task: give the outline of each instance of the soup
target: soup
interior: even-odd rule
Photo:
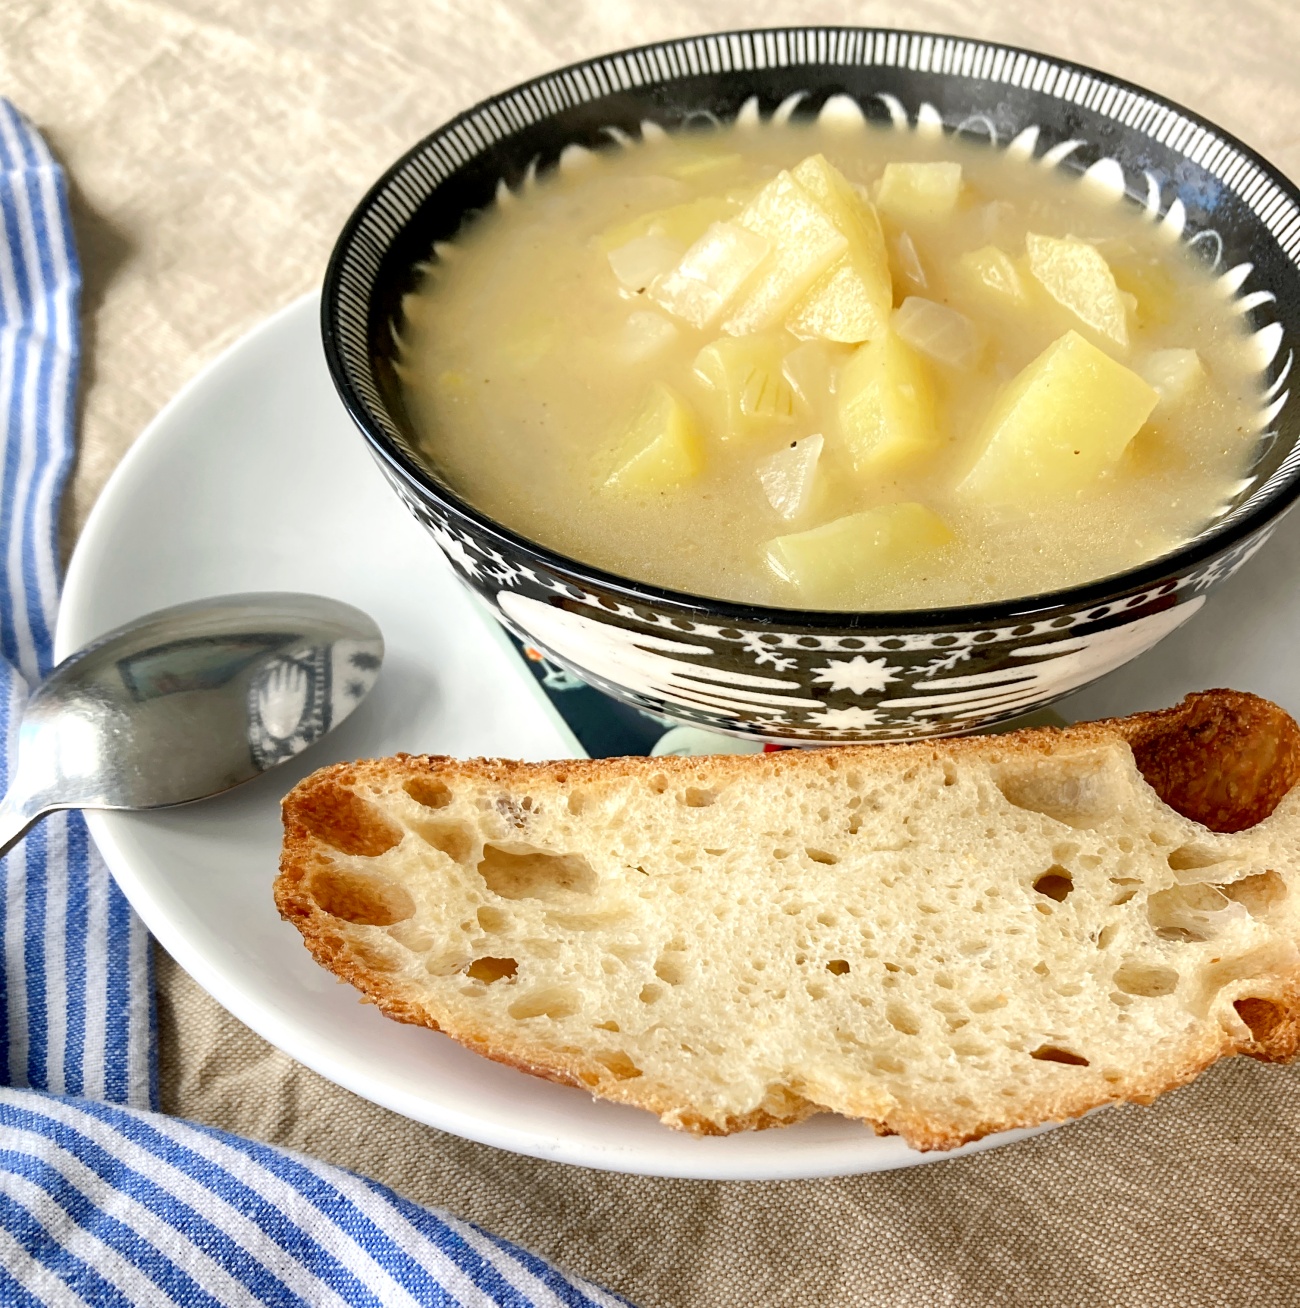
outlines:
[[[817,122],[661,135],[601,153],[573,152],[550,174],[478,215],[433,260],[403,304],[398,368],[408,412],[431,464],[450,487],[492,519],[567,556],[635,580],[711,597],[785,607],[851,610],[933,608],[1032,595],[1105,577],[1168,553],[1203,528],[1232,495],[1249,467],[1259,430],[1260,376],[1239,316],[1207,270],[1137,209],[1074,177],[977,142]]]

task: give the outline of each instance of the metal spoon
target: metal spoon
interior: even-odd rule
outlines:
[[[65,808],[148,809],[185,803],[224,792],[300,753],[348,716],[372,688],[384,656],[383,637],[373,620],[354,607],[322,597],[290,593],[232,595],[163,609],[114,630],[59,664],[30,697],[20,727],[16,769],[0,808],[0,856],[45,813]]]

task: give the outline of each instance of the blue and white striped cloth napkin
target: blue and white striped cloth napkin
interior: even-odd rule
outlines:
[[[59,588],[57,541],[59,495],[73,456],[79,274],[63,176],[40,138],[7,103],[0,102],[0,420],[4,425],[3,462],[0,466],[0,736],[3,740],[5,784],[23,701],[50,666]],[[0,1082],[149,1107],[152,1049],[148,937],[93,849],[79,814],[52,815],[9,855],[0,888],[4,941],[3,1002],[0,1006]]]
[[[79,814],[50,816],[5,858],[0,867],[0,1304],[338,1305],[611,1306],[627,1302],[469,1224],[409,1202],[379,1184],[295,1154],[158,1114],[149,938],[92,846]],[[0,523],[0,782],[7,786],[25,694],[49,671],[58,598],[57,507],[73,453],[79,276],[63,174],[34,128],[0,99]]]

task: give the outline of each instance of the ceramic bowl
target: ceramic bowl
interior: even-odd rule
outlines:
[[[323,336],[328,365],[341,396],[392,488],[435,538],[458,575],[511,630],[586,681],[647,711],[729,734],[798,743],[919,737],[973,730],[1035,710],[1139,655],[1196,614],[1209,590],[1258,550],[1300,491],[1300,414],[1288,388],[1293,333],[1300,322],[1300,193],[1269,164],[1213,124],[1149,92],[1088,69],[1022,50],[962,39],[889,30],[808,28],[714,34],[629,50],[565,68],[491,98],[431,134],[391,168],[360,203],[338,240],[323,288]],[[817,115],[832,98],[838,113],[855,104],[868,121],[897,131],[974,134],[1041,163],[1078,172],[1191,248],[1212,269],[1252,335],[1266,387],[1253,470],[1195,540],[1151,564],[1086,585],[992,604],[905,612],[824,612],[766,608],[677,593],[602,572],[525,539],[461,500],[421,458],[392,367],[392,325],[421,262],[503,187],[519,188],[532,170],[554,166],[565,147],[611,148],[621,132],[636,138],[647,120],[672,131],[695,119]]]

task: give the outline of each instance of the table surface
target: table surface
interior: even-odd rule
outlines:
[[[809,4],[687,0],[635,6],[616,0],[374,0],[362,7],[317,0],[70,0],[57,6],[0,0],[0,65],[5,93],[39,126],[68,170],[84,277],[81,453],[63,516],[69,546],[109,473],[149,418],[183,382],[250,326],[318,282],[336,231],[368,183],[412,141],[481,96],[565,62],[645,40],[756,23],[894,23],[1021,44],[1102,68],[1188,104],[1251,143],[1291,176],[1300,175],[1300,13],[1291,0],[1237,0],[1228,11],[1205,0],[1094,0],[913,1],[905,10],[878,0]],[[1113,1109],[1013,1148],[901,1173],[815,1182],[733,1185],[612,1176],[504,1154],[403,1120],[321,1080],[243,1029],[163,954],[157,960],[163,1106],[168,1111],[299,1149],[381,1179],[412,1198],[452,1209],[627,1294],[644,1308],[798,1304],[882,1305],[1283,1303],[1300,1283],[1295,1197],[1300,1190],[1300,1072],[1233,1060],[1147,1109]]]

